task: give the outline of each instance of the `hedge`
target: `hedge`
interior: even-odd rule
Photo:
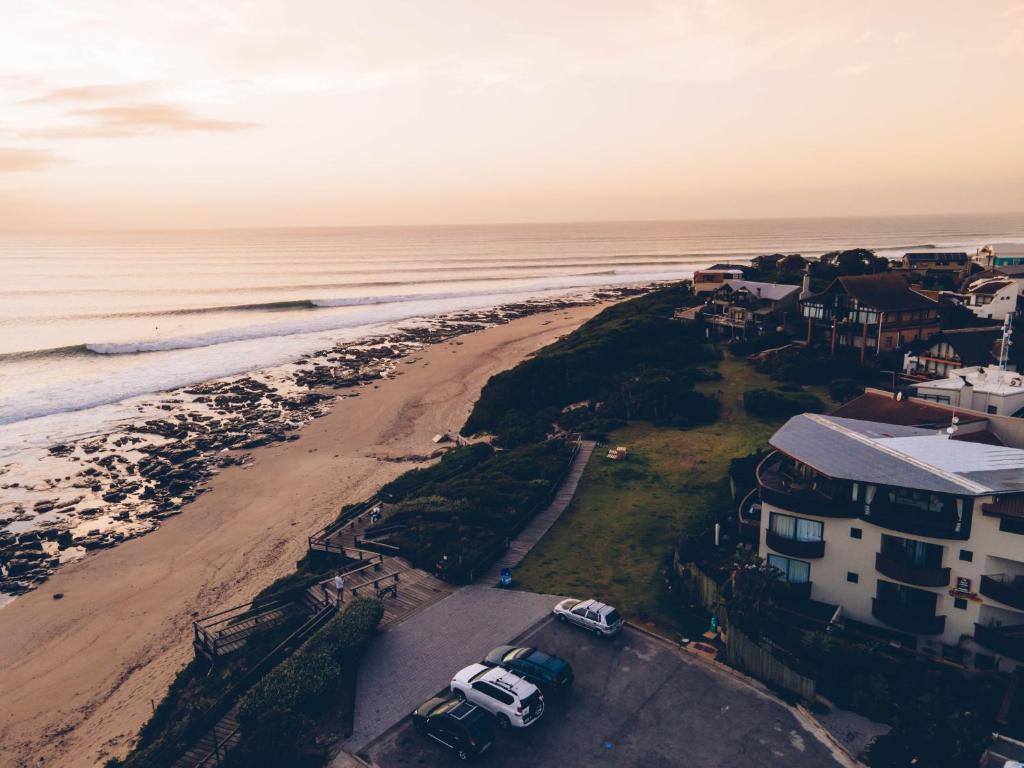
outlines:
[[[383,614],[381,601],[368,598],[357,598],[313,636],[293,655],[256,684],[240,701],[238,715],[241,731],[241,743],[232,753],[232,764],[251,766],[316,765],[320,758],[315,751],[314,719],[328,711],[335,702],[344,677],[353,673],[355,665],[372,636]]]

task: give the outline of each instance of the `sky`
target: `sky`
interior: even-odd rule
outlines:
[[[132,0],[0,0],[0,228],[185,228],[779,217],[1024,211],[1024,1],[866,0],[855,3],[785,0],[704,0],[604,2],[597,0],[427,0],[356,2],[349,0]]]

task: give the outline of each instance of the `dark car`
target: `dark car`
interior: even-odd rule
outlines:
[[[441,696],[430,699],[412,713],[413,724],[418,732],[431,738],[454,751],[460,760],[466,760],[479,755],[492,746],[494,740],[495,730],[494,721],[485,711],[473,704],[451,696]]]
[[[556,694],[566,690],[572,685],[574,678],[572,667],[565,660],[545,653],[535,648],[510,646],[505,645],[494,649],[486,657],[483,663],[490,666],[499,666],[519,675],[535,685],[547,695]]]

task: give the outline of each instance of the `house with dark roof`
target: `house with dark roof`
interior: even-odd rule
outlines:
[[[970,264],[970,258],[966,252],[944,252],[927,251],[905,253],[902,259],[902,269],[909,271],[926,272],[949,272],[956,273],[966,270]]]
[[[939,331],[938,301],[911,287],[900,274],[882,273],[873,275],[838,277],[821,293],[810,295],[800,300],[802,318],[806,325],[806,342],[827,345],[833,355],[839,350],[851,350],[858,353],[862,362],[883,352],[896,350],[911,341],[928,338]]]
[[[999,362],[999,352],[1002,330],[996,327],[982,327],[941,331],[905,355],[903,370],[910,378],[918,380],[941,378],[948,376],[953,370],[973,366],[988,366]],[[1008,369],[1017,370],[1019,356],[1011,345]]]
[[[1011,671],[1024,661],[1024,545],[1024,473],[1024,450],[984,441],[951,439],[950,428],[921,427],[804,413],[791,419],[769,440],[773,449],[756,470],[759,507],[758,553],[773,567],[789,599],[812,600],[835,608],[839,623],[969,669]]]
[[[705,322],[719,333],[734,338],[745,338],[751,335],[759,335],[785,325],[789,316],[797,314],[799,286],[731,279],[726,281],[710,295],[701,314]]]

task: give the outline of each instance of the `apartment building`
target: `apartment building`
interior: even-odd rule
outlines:
[[[917,427],[811,414],[792,417],[770,440],[773,451],[757,468],[760,503],[759,553],[779,570],[791,596],[833,605],[849,626],[859,626],[927,654],[973,668],[1011,670],[1024,662],[1024,450],[984,441],[952,439],[947,429]]]

